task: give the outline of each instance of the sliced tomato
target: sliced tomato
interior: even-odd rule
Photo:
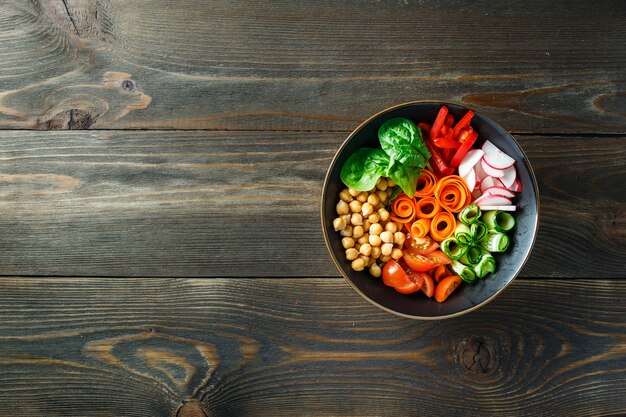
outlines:
[[[437,283],[442,279],[446,277],[447,276],[451,275],[448,269],[445,265],[439,265],[432,270],[431,269],[432,276]]]
[[[425,272],[438,265],[424,255],[417,254],[405,249],[403,252],[403,258],[406,263],[411,270],[418,272]]]
[[[428,237],[416,237],[408,233],[405,240],[405,247],[410,251],[417,254],[421,255],[425,255],[439,248],[439,244]]]
[[[398,287],[394,287],[395,290],[400,293],[405,294],[409,294],[414,293],[420,290],[422,288],[413,282],[410,282],[410,283],[404,286]]]
[[[413,283],[409,278],[404,269],[394,260],[389,260],[384,266],[382,272],[382,276],[384,284],[395,288],[402,287],[407,285]]]
[[[447,265],[451,263],[451,259],[448,258],[443,252],[439,250],[436,250],[426,255],[430,260],[437,264],[443,265]]]
[[[413,271],[412,269],[409,268],[404,270],[407,274],[410,280],[415,283],[418,287],[418,289],[421,289],[424,279],[424,275],[428,275],[426,273]]]
[[[432,297],[435,291],[435,285],[433,280],[428,274],[424,274],[424,282],[421,288],[422,292],[428,297]]]
[[[461,284],[462,280],[459,276],[455,275],[451,275],[442,279],[437,286],[435,290],[435,298],[438,302],[442,302],[446,300],[451,293]]]

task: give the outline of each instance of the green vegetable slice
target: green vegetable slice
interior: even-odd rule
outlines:
[[[496,268],[496,263],[494,257],[488,252],[484,252],[480,260],[473,268],[475,273],[479,278],[483,279],[487,274],[491,272],[495,272]]]
[[[458,223],[455,232],[455,238],[459,245],[469,245],[472,241],[472,234],[469,226],[463,223]]]
[[[440,245],[441,249],[447,257],[453,260],[457,260],[461,258],[465,254],[469,247],[468,245],[460,245],[458,241],[454,238],[450,237],[442,241]]]
[[[464,255],[458,260],[465,265],[476,265],[481,259],[483,255],[483,250],[480,246],[476,245],[470,245],[468,249]]]
[[[459,220],[467,225],[473,224],[475,222],[479,219],[481,215],[481,211],[478,205],[474,204],[470,204],[461,211],[458,216]]]
[[[340,177],[344,184],[350,188],[359,191],[368,191],[374,188],[378,179],[387,173],[390,163],[390,158],[383,150],[371,148],[360,148],[351,155],[346,161],[341,170]]]
[[[473,242],[479,242],[483,240],[486,236],[488,232],[488,228],[484,223],[480,221],[476,221],[476,222],[470,225],[470,228]]]
[[[382,124],[378,133],[380,143],[382,148],[392,160],[398,161],[404,166],[418,169],[426,166],[427,162],[430,157],[430,153],[423,141],[421,131],[411,120],[400,117],[391,119]]]
[[[498,232],[494,230],[490,230],[484,240],[480,242],[482,248],[489,252],[504,252],[508,249],[509,243],[509,239],[507,235],[503,233]]]
[[[407,167],[398,162],[396,162],[389,170],[388,174],[392,179],[404,192],[408,197],[412,198],[416,192],[417,182],[420,174],[418,169],[415,169]]]
[[[476,279],[476,275],[473,270],[473,269],[467,266],[456,260],[453,260],[451,264],[450,264],[454,272],[462,278],[466,283],[470,284],[474,283]]]
[[[499,232],[506,232],[512,229],[515,225],[515,218],[509,213],[503,211],[497,210],[485,212],[482,218],[489,228],[495,230]]]

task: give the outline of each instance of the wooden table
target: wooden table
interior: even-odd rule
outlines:
[[[1,0],[0,9],[0,416],[339,416],[376,415],[613,416],[626,414],[626,123],[626,3],[619,1],[369,1]],[[537,246],[520,277],[493,302],[471,314],[441,322],[418,322],[395,317],[367,303],[340,278],[323,243],[318,216],[323,177],[331,159],[348,132],[368,116],[391,105],[418,99],[442,99],[470,105],[499,121],[517,137],[531,160],[539,181],[542,208]]]

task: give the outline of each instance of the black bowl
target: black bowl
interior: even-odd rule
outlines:
[[[516,196],[515,203],[518,209],[515,213],[516,225],[511,235],[511,245],[506,253],[494,254],[497,264],[497,271],[471,285],[463,284],[442,304],[421,294],[404,295],[383,284],[382,279],[372,277],[367,270],[360,272],[352,270],[350,262],[346,260],[340,234],[334,230],[332,223],[337,216],[335,207],[339,199],[338,193],[345,187],[340,178],[340,170],[347,158],[356,150],[362,147],[380,148],[377,133],[379,128],[386,120],[396,117],[405,117],[417,122],[433,123],[440,106],[446,105],[456,121],[470,109],[456,104],[443,102],[418,101],[398,105],[385,110],[369,118],[352,132],[338,150],[330,165],[323,187],[321,213],[324,237],[332,258],[342,275],[355,290],[370,302],[387,311],[404,317],[418,319],[440,319],[454,317],[476,309],[495,298],[519,273],[529,256],[537,234],[539,203],[537,182],[527,157],[516,140],[501,126],[475,110],[471,125],[479,133],[478,146],[487,138],[515,160],[522,191]]]

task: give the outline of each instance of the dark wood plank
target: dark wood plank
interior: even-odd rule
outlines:
[[[322,183],[328,164],[345,135],[338,133],[203,132],[30,132],[0,131],[0,208],[0,273],[6,275],[151,276],[338,276],[322,240],[318,215]],[[626,167],[626,141],[624,137],[559,137],[519,136],[520,141],[530,157],[541,185],[541,228],[533,255],[522,276],[593,277],[623,277],[626,270],[626,203],[622,184]]]
[[[487,306],[462,317],[438,322],[418,322],[394,317],[367,303],[340,279],[315,279],[311,280],[181,279],[31,279],[3,277],[0,284],[0,407],[6,416],[173,416],[186,400],[185,415],[198,415],[203,407],[207,416],[382,415],[450,415],[523,416],[534,415],[601,416],[620,415],[626,408],[626,307],[623,301],[626,282],[595,280],[518,280]]]
[[[0,127],[35,129],[118,128],[247,129],[280,130],[350,130],[366,117],[392,104],[419,99],[450,100],[474,106],[516,132],[585,132],[626,133],[626,35],[622,27],[626,3],[610,1],[545,2],[541,0],[491,3],[450,0],[442,2],[369,2],[249,1],[245,2],[160,0],[146,3],[117,0],[45,0],[2,2],[0,12]]]

